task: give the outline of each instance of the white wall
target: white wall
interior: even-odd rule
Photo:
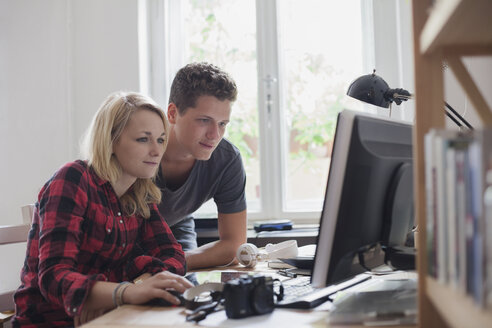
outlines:
[[[0,5],[0,146],[2,154],[0,165],[0,207],[1,211],[0,224],[9,224],[21,221],[20,205],[32,202],[42,182],[48,178],[51,172],[69,158],[70,151],[69,146],[67,120],[69,116],[69,103],[68,92],[70,83],[66,68],[68,64],[67,47],[69,36],[67,25],[67,3],[63,1],[50,1],[46,2],[21,0],[17,1],[1,0]]]
[[[137,0],[0,0],[0,150],[0,225],[18,224],[22,221],[20,207],[36,200],[40,188],[59,166],[78,157],[78,142],[100,104],[109,93],[118,90],[139,90],[138,57]],[[0,290],[11,290],[19,287],[19,274],[25,251],[25,243],[0,247],[0,257],[5,265],[12,269],[0,275]]]
[[[78,157],[78,142],[99,105],[109,93],[118,90],[139,90],[138,71],[138,57],[137,0],[42,0],[0,0],[0,147],[2,155],[0,162],[0,225],[16,224],[21,222],[20,206],[36,201],[38,190],[60,165]]]
[[[73,110],[74,134],[77,139],[83,134],[96,110],[109,93],[119,90],[139,91],[138,34],[138,19],[137,0],[90,0],[78,1],[71,1],[73,13],[71,56],[73,60],[70,74],[73,78]]]

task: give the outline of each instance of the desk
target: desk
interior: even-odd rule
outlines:
[[[83,326],[85,328],[115,328],[120,327],[124,328],[131,327],[175,327],[260,327],[258,328],[280,327],[284,328],[289,327],[308,327],[312,328],[319,327],[328,327],[326,320],[329,314],[328,310],[323,310],[325,303],[317,308],[310,310],[283,309],[277,307],[272,313],[240,319],[228,319],[224,311],[219,311],[208,315],[207,318],[197,324],[185,321],[185,311],[183,307],[164,307],[133,305],[124,305],[109,312]],[[263,263],[259,263],[256,269],[252,270],[237,266],[228,268],[228,270],[252,271],[260,273],[274,273],[275,271],[269,268]],[[202,271],[212,271],[216,270],[227,271],[222,268],[213,268],[208,270],[199,270]],[[329,326],[332,327],[346,328],[353,327],[364,327],[362,326],[348,326]],[[400,328],[415,328],[415,326],[393,326]],[[392,326],[384,326],[387,328]]]

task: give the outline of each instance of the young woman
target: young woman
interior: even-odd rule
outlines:
[[[164,111],[149,98],[137,93],[118,92],[109,96],[98,110],[87,133],[85,145],[86,160],[77,160],[61,167],[40,191],[28,240],[26,259],[21,274],[22,283],[15,295],[16,314],[12,321],[14,327],[25,326],[39,327],[76,326],[122,304],[141,304],[156,298],[160,298],[177,305],[179,301],[168,290],[182,292],[193,285],[181,276],[185,273],[185,258],[181,246],[177,243],[165,221],[161,218],[156,206],[161,198],[160,190],[152,183],[167,144],[168,123]],[[139,283],[128,283],[143,274],[153,275]]]

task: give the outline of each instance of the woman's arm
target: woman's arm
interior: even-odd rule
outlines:
[[[130,283],[122,295],[122,300],[124,304],[142,304],[156,298],[161,298],[173,304],[179,304],[179,299],[166,291],[172,289],[182,293],[187,289],[194,286],[185,278],[171,272],[163,271],[152,276],[136,284]],[[102,309],[107,310],[115,307],[113,300],[113,293],[115,289],[119,284],[108,282],[96,282],[90,291],[87,299],[84,305],[84,309],[89,310],[95,310]]]
[[[33,237],[32,245],[38,245],[39,254],[33,254],[39,261],[37,268],[38,283],[41,294],[52,304],[62,307],[69,316],[78,315],[89,291],[96,282],[106,280],[105,276],[96,272],[90,275],[82,274],[78,268],[78,261],[81,239],[83,233],[81,227],[88,204],[88,194],[89,186],[88,171],[80,161],[68,164],[61,168],[43,188],[40,193],[39,206],[34,217],[33,228],[39,228],[39,234]]]
[[[160,298],[177,305],[181,301],[166,290],[172,289],[182,293],[187,289],[193,286],[187,279],[173,273],[164,271],[156,274],[136,284],[130,283],[125,288],[121,297],[123,304],[142,304],[156,298]],[[84,305],[80,316],[75,317],[75,325],[77,326],[87,322],[101,315],[105,312],[115,307],[115,290],[119,285],[118,283],[104,282],[96,282],[90,291],[87,299]]]
[[[150,204],[151,214],[150,218],[143,220],[141,229],[139,236],[139,244],[142,248],[143,255],[137,257],[130,262],[128,266],[128,276],[136,278],[144,273],[155,273],[163,271],[169,271],[180,275],[184,275],[186,271],[186,266],[185,255],[180,245],[174,237],[168,225],[159,213],[155,204]]]

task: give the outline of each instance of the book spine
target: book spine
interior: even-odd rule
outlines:
[[[446,156],[446,160],[447,164],[446,175],[447,187],[446,192],[448,208],[448,214],[446,218],[446,224],[448,239],[447,238],[448,243],[447,248],[449,250],[448,255],[448,271],[449,283],[454,289],[458,289],[457,259],[458,261],[457,255],[458,251],[457,246],[457,228],[456,221],[457,223],[456,208],[456,169],[455,148],[451,146],[447,149]]]
[[[488,309],[492,309],[492,128],[488,128],[483,130],[481,142],[482,142],[482,163],[484,175],[483,184],[484,191],[483,202],[483,216],[482,226],[484,234],[483,235],[483,254],[484,294],[484,304]]]
[[[485,306],[490,309],[492,309],[492,158],[487,159],[486,184],[486,188],[484,194],[484,213],[485,249],[484,259],[485,263],[484,267],[485,275],[484,296],[485,302]]]
[[[435,184],[435,179],[434,150],[434,139],[435,131],[431,130],[424,138],[425,163],[426,193],[426,242],[427,262],[428,274],[433,277],[437,277],[436,273],[435,236],[436,201]]]
[[[465,232],[466,212],[466,194],[465,169],[466,165],[465,160],[466,156],[465,154],[466,150],[460,149],[455,152],[456,168],[456,174],[457,178],[456,183],[456,224],[458,232],[457,237],[458,260],[457,263],[458,269],[457,273],[458,285],[459,290],[464,293],[466,292],[466,236]]]
[[[437,241],[436,239],[437,253],[437,278],[440,283],[448,283],[448,238],[447,227],[448,207],[446,193],[448,189],[446,182],[446,170],[447,172],[446,152],[448,147],[449,137],[443,134],[437,134],[434,138],[435,169],[436,171],[436,202],[437,204],[436,219]]]
[[[469,253],[470,258],[468,262],[470,267],[469,269],[470,275],[468,278],[469,292],[480,306],[484,306],[484,298],[483,285],[484,281],[483,270],[483,226],[482,222],[483,192],[484,192],[483,183],[484,175],[482,165],[482,155],[481,138],[479,137],[470,144],[469,151],[469,162],[470,186],[469,191],[471,196],[469,208],[470,208],[469,218],[471,227],[469,227],[471,236],[471,241],[469,242],[471,249]]]

